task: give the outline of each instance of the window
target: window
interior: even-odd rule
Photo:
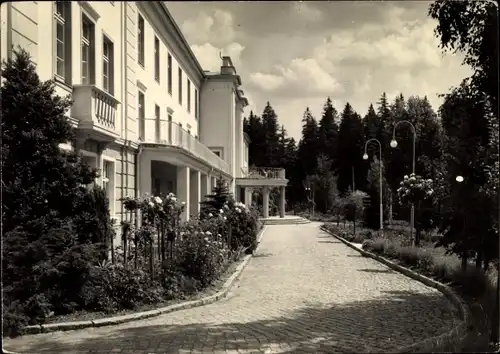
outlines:
[[[155,80],[158,82],[160,82],[160,44],[159,40],[155,35],[154,42],[154,59],[155,61],[154,66],[154,70]]]
[[[168,55],[167,61],[168,63],[168,74],[167,72],[168,77],[167,78],[168,92],[171,96],[172,92],[172,57],[169,53]]]
[[[155,105],[155,118],[156,142],[160,143],[160,107],[157,105]]]
[[[179,104],[182,105],[182,70],[180,67],[178,70],[179,83],[178,81],[179,98]]]
[[[63,79],[66,84],[71,84],[71,2],[56,1],[54,17],[56,30],[56,61],[55,63],[56,75]]]
[[[223,158],[223,148],[217,147],[219,148],[211,148],[212,152],[220,158]]]
[[[112,166],[110,161],[103,160],[103,169],[102,186],[105,192],[109,199],[109,188],[111,173]]]
[[[114,94],[114,46],[112,42],[105,36],[103,36],[103,89],[112,95]]]
[[[145,98],[144,93],[139,91],[138,95],[138,99],[139,129],[139,139],[143,141],[145,140]]]
[[[172,116],[169,112],[168,117],[168,142],[171,143],[172,139]]]
[[[114,163],[115,162],[103,159],[102,183],[102,187],[109,201],[109,208],[112,215],[114,214],[115,195],[114,186],[114,177],[115,173],[114,168]]]
[[[94,24],[84,14],[82,17],[82,29],[81,48],[82,52],[81,63],[81,74],[82,84],[94,84],[94,57],[95,44],[94,37]]]
[[[144,38],[145,34],[144,29],[144,20],[142,16],[138,14],[138,63],[142,66],[144,66]]]
[[[195,107],[194,108],[195,112],[194,113],[196,120],[198,117],[198,91],[199,90],[195,89],[194,94],[194,101],[195,99],[194,103]]]
[[[191,83],[189,79],[187,79],[187,111],[190,112],[191,110]]]

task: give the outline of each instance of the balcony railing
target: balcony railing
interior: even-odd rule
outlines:
[[[140,126],[140,139],[145,143],[151,143],[178,147],[189,152],[194,155],[194,156],[203,160],[213,167],[229,174],[230,170],[229,164],[218,156],[206,146],[193,136],[186,130],[177,123],[168,121],[158,121],[154,119],[148,119],[144,121],[144,125]]]
[[[246,178],[255,179],[285,179],[285,169],[281,168],[277,168],[255,167],[251,167]]]
[[[74,101],[71,111],[71,116],[79,120],[79,126],[83,127],[96,129],[103,133],[107,133],[112,136],[117,136],[116,121],[117,110],[119,102],[112,96],[93,85],[74,85],[72,97]]]

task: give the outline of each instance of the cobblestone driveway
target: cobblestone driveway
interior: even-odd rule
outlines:
[[[132,323],[92,329],[27,336],[6,341],[6,349],[23,353],[150,353],[284,353],[387,352],[440,333],[450,328],[458,319],[458,314],[441,293],[391,270],[371,259],[365,258],[320,230],[318,222],[304,225],[268,226],[256,257],[249,263],[237,285],[227,299],[216,303]]]

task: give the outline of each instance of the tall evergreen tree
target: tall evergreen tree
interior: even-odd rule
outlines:
[[[338,130],[338,115],[337,111],[333,106],[330,97],[328,97],[323,109],[323,114],[321,119],[319,123],[318,136],[319,134],[319,149],[321,153],[328,157],[328,159],[332,162],[331,166],[334,170],[337,153],[336,148],[337,148]]]
[[[318,124],[316,120],[312,115],[308,107],[307,107],[303,115],[303,119],[302,138],[299,143],[298,156],[301,163],[302,171],[304,175],[312,174],[316,168],[317,158],[319,152],[318,135]]]
[[[279,149],[278,119],[276,113],[268,101],[266,105],[262,114],[262,123],[264,134],[265,143],[264,147],[266,162],[265,166],[272,167],[278,167],[280,162]]]
[[[338,170],[338,189],[340,193],[345,194],[350,186],[352,190],[352,183],[354,174],[355,190],[363,190],[367,184],[365,178],[367,169],[362,158],[364,146],[364,137],[362,121],[360,116],[353,109],[351,105],[347,103],[341,115],[341,121],[339,129],[338,144],[337,149],[342,152],[338,157],[337,166]]]
[[[265,138],[264,129],[262,124],[262,120],[251,111],[248,119],[244,118],[244,132],[247,133],[250,139],[251,143],[249,147],[249,166],[265,166],[266,161],[265,156],[265,152],[264,148],[265,144]]]

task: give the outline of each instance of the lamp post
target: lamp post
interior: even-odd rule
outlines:
[[[393,128],[393,137],[391,142],[390,145],[392,148],[397,148],[398,144],[395,138],[396,127],[400,124],[403,123],[409,124],[411,126],[413,134],[413,141],[412,164],[412,173],[415,174],[415,151],[416,135],[416,131],[415,127],[410,121],[406,120],[403,120],[396,123]],[[414,220],[415,212],[414,207],[414,203],[411,203],[411,207],[410,226],[411,230],[410,231],[410,240],[413,240]]]
[[[382,182],[383,178],[382,165],[382,148],[381,144],[379,140],[375,138],[372,138],[365,142],[365,143],[363,159],[368,161],[367,146],[372,140],[378,144],[379,148],[379,196],[380,202],[379,209],[380,217],[379,215],[380,227],[380,233],[382,236],[383,230],[383,191],[382,186],[383,188]]]

